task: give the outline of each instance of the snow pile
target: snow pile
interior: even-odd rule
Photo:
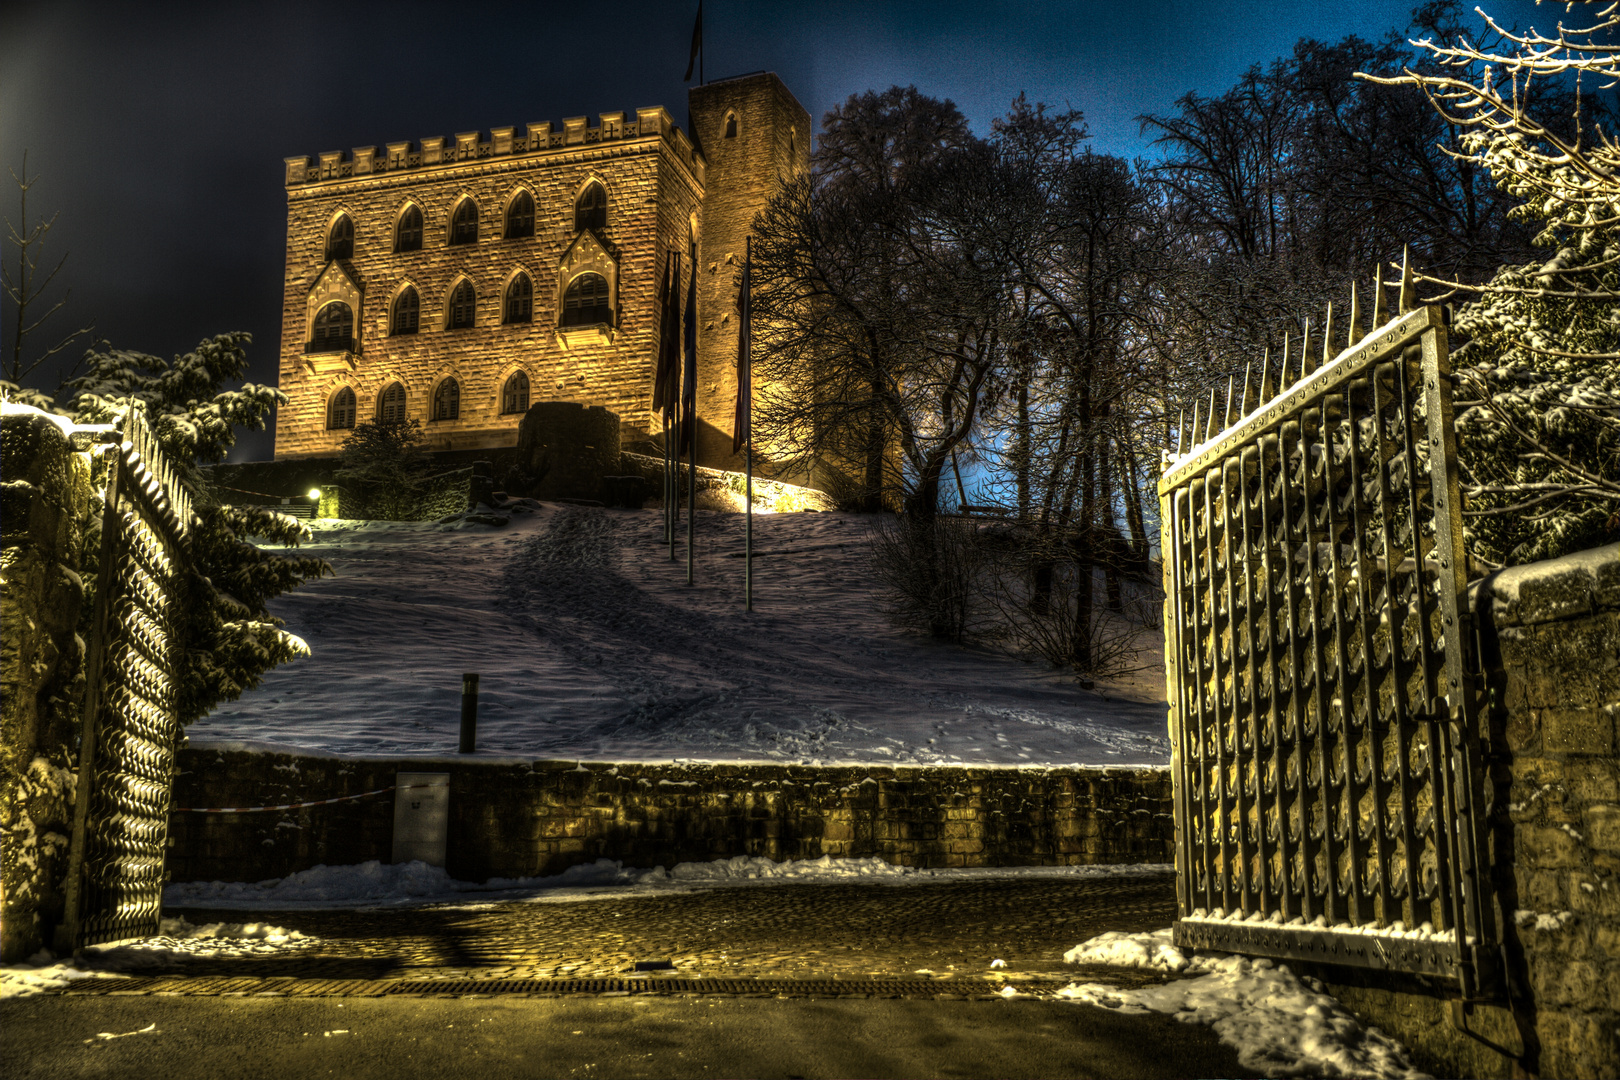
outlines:
[[[161,920],[159,933],[153,937],[87,947],[84,955],[102,970],[135,970],[160,966],[179,960],[211,958],[262,957],[306,949],[319,944],[319,940],[297,931],[260,923],[222,923],[193,924],[182,918],[166,918]]]
[[[29,963],[0,967],[0,999],[31,995],[60,989],[75,980],[89,978],[123,978],[113,973],[75,968],[71,964],[55,962],[49,950],[43,950],[34,956]]]
[[[456,881],[442,868],[419,862],[385,864],[375,861],[346,866],[319,866],[284,877],[252,883],[214,881],[172,884],[165,888],[164,903],[167,908],[258,910],[397,906],[452,901],[477,893],[492,899],[560,900],[587,899],[613,889],[612,895],[648,895],[720,887],[856,881],[887,884],[916,884],[955,880],[1018,877],[1052,878],[1158,876],[1174,871],[1168,864],[923,869],[896,866],[877,858],[818,859],[775,862],[764,857],[739,857],[640,870],[609,859],[574,866],[557,875],[525,878],[494,878],[482,883]]]
[[[1129,1013],[1159,1012],[1174,1016],[1179,1021],[1209,1025],[1223,1041],[1237,1050],[1242,1067],[1264,1076],[1347,1076],[1402,1080],[1426,1080],[1427,1076],[1411,1065],[1402,1046],[1377,1028],[1367,1028],[1313,979],[1300,980],[1283,964],[1237,956],[1187,958],[1171,945],[1169,929],[1150,934],[1126,935],[1109,933],[1078,946],[1065,955],[1071,962],[1113,963],[1136,967],[1158,967],[1195,973],[1199,976],[1133,991],[1099,984],[1070,984],[1058,996]],[[1184,967],[1172,967],[1178,958]]]
[[[401,755],[450,754],[458,747],[461,673],[480,671],[479,754],[571,761],[763,761],[821,763],[1164,766],[1169,762],[1162,670],[1082,691],[1070,676],[985,650],[961,648],[904,634],[884,622],[866,564],[868,518],[848,513],[774,514],[755,519],[754,612],[742,611],[743,518],[735,514],[698,512],[695,586],[686,585],[684,525],[676,561],[670,561],[659,512],[546,505],[500,529],[401,522],[316,521],[302,554],[328,559],[336,573],[271,601],[269,607],[314,653],[270,671],[255,692],[223,705],[188,730],[193,747],[254,742],[326,752]]]
[[[1181,972],[1189,966],[1189,959],[1169,941],[1168,931],[1150,933],[1134,933],[1106,932],[1068,951],[1064,956],[1065,962],[1079,964],[1086,963]]]

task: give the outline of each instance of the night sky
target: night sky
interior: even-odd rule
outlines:
[[[684,74],[696,2],[469,4],[92,4],[7,2],[0,9],[0,164],[40,175],[30,201],[30,219],[60,211],[46,255],[71,254],[61,279],[73,288],[69,308],[52,326],[89,321],[116,346],[169,356],[226,329],[253,332],[251,380],[276,382],[285,219],[282,157],[506,126],[662,104],[686,128]],[[981,135],[1016,95],[1084,111],[1097,150],[1132,157],[1153,153],[1134,117],[1167,112],[1185,91],[1220,94],[1251,64],[1284,55],[1301,36],[1333,41],[1353,32],[1373,38],[1406,25],[1414,0],[1307,2],[1232,0],[917,3],[707,0],[704,75],[711,80],[763,69],[775,71],[816,119],[853,93],[905,83],[956,103]],[[1554,22],[1563,5],[1535,9],[1498,0],[1486,9]],[[242,437],[232,460],[269,458],[269,433]],[[0,209],[17,221],[16,189],[1,171]],[[50,390],[55,373],[32,380]]]

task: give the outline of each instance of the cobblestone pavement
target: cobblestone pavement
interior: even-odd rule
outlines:
[[[137,973],[339,979],[586,978],[626,974],[639,962],[669,961],[678,976],[721,978],[1005,978],[1010,981],[1072,979],[1137,983],[1161,977],[1112,968],[1081,968],[1063,962],[1063,952],[1105,930],[1137,932],[1163,928],[1174,919],[1174,877],[973,880],[912,885],[798,884],[721,888],[656,896],[614,896],[563,902],[465,902],[404,908],[322,911],[264,911],[170,910],[192,922],[257,921],[297,930],[313,939],[267,956],[162,958]]]

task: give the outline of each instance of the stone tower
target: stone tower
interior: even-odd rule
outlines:
[[[811,116],[774,73],[761,72],[707,83],[689,90],[689,123],[693,140],[707,165],[705,191],[698,217],[698,348],[700,437],[699,461],[718,463],[731,459],[731,437],[736,388],[737,294],[746,241],[755,218],[784,178],[808,168],[811,133]],[[767,449],[756,443],[756,460]]]

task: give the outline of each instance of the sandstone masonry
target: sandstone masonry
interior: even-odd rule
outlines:
[[[715,465],[728,457],[736,343],[735,294],[744,235],[782,174],[808,167],[810,118],[774,74],[761,73],[697,87],[690,94],[693,140],[676,127],[663,107],[565,120],[560,128],[545,123],[409,141],[285,160],[289,215],[279,387],[291,398],[277,413],[276,458],[331,457],[349,431],[330,408],[345,388],[353,393],[359,422],[378,417],[383,392],[396,382],[405,392],[404,416],[421,420],[434,450],[513,447],[526,404],[550,399],[602,406],[621,417],[627,443],[652,430],[650,403],[660,315],[658,299],[667,252],[683,257],[683,306],[694,243],[698,261],[700,459]],[[607,281],[607,314],[577,326],[561,325],[569,284],[592,272]],[[353,335],[328,338],[317,332],[317,320],[335,303],[349,307]],[[576,228],[576,207],[594,186],[606,196],[605,224]],[[533,293],[529,320],[507,321],[506,296],[521,274]],[[459,388],[459,416],[434,420],[434,394],[451,377]],[[395,333],[394,308],[413,289],[419,306],[416,333]],[[453,298],[464,283],[475,297],[471,327],[453,329]],[[465,205],[476,216],[476,241],[456,244],[456,211]],[[421,214],[421,248],[401,251],[401,224]],[[526,196],[534,207],[532,235],[509,236]],[[528,380],[528,399],[517,409],[503,392],[520,373]],[[352,253],[339,240],[352,229]]]

